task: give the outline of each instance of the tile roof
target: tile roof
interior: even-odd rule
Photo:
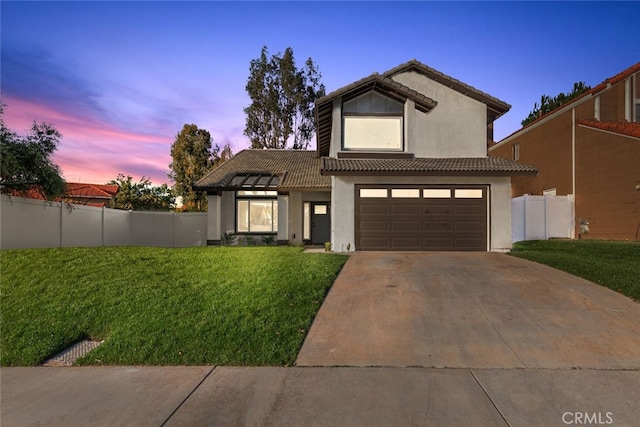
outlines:
[[[329,154],[332,128],[333,100],[339,97],[349,95],[355,96],[369,90],[375,89],[386,94],[402,98],[402,100],[410,99],[414,101],[417,108],[427,113],[437,105],[436,101],[390,78],[374,73],[369,76],[352,83],[328,94],[316,100],[315,105],[315,112],[317,128],[316,136],[317,142],[317,151],[322,156]]]
[[[375,73],[332,92],[318,99],[315,104],[317,150],[320,156],[328,156],[332,129],[332,106],[333,100],[341,96],[350,95],[356,95],[373,88],[385,93],[414,101],[418,109],[427,112],[437,106],[437,101],[394,80],[393,76],[406,72],[415,71],[443,85],[459,92],[466,96],[486,104],[492,120],[496,119],[508,111],[512,107],[505,102],[413,59],[382,74]]]
[[[120,186],[105,184],[107,185],[97,184],[76,183],[66,182],[66,197],[93,198],[104,198],[109,199],[118,192]]]
[[[278,186],[278,190],[299,189],[329,189],[331,185],[330,178],[321,175],[320,171],[322,164],[322,159],[317,157],[316,151],[300,150],[273,150],[247,149],[238,153],[226,162],[212,170],[195,184],[194,188],[202,190],[217,190],[229,187],[234,177],[238,174],[263,174],[278,175],[280,179]]]
[[[636,72],[640,71],[640,61],[612,77],[606,79],[596,86],[550,111],[542,115],[532,122],[515,131],[503,139],[503,140],[507,139],[539,122],[544,119],[551,116],[559,111],[564,109],[573,104],[587,97],[592,97],[612,86],[622,81]]]
[[[119,190],[119,185],[78,183],[66,182],[66,193],[61,197],[54,199],[57,201],[64,200],[70,203],[98,207],[104,207],[108,206],[110,200]],[[15,196],[41,200],[47,200],[37,188],[32,188],[24,191],[11,191],[7,193]]]
[[[482,91],[428,66],[414,59],[388,70],[382,76],[389,77],[409,71],[413,71],[422,74],[438,83],[451,88],[465,95],[484,103],[498,114],[494,119],[507,112],[511,107],[511,105]]]
[[[480,157],[478,158],[426,158],[404,159],[347,159],[323,158],[322,173],[326,175],[347,175],[351,174],[364,175],[381,175],[385,174],[422,175],[500,175],[537,174],[536,168],[498,157]]]
[[[619,134],[633,137],[640,138],[640,123],[635,122],[607,121],[589,120],[579,119],[577,123],[584,126]]]
[[[316,100],[316,105],[321,105],[332,101],[337,97],[354,92],[358,93],[361,91],[368,90],[373,87],[384,89],[385,92],[395,92],[403,98],[410,98],[425,110],[428,111],[437,105],[436,101],[388,77],[383,76],[376,73],[371,74],[371,75],[350,84],[328,94]]]

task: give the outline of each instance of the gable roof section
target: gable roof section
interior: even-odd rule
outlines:
[[[374,73],[369,76],[343,87],[324,96],[315,101],[315,109],[317,128],[317,149],[320,156],[328,155],[331,137],[333,102],[337,97],[354,97],[370,90],[375,90],[390,97],[403,100],[410,99],[414,101],[417,109],[424,112],[428,112],[437,105],[436,101],[412,89],[397,82],[390,78]]]
[[[604,131],[632,137],[640,139],[640,123],[634,122],[607,121],[589,120],[580,119],[576,121],[580,125]]]
[[[66,185],[66,197],[79,198],[100,198],[109,199],[118,192],[120,186],[107,184],[106,185],[98,184],[74,183],[68,182]]]
[[[407,72],[415,72],[423,75],[436,82],[452,89],[462,94],[485,104],[493,112],[492,119],[496,119],[510,110],[511,105],[501,100],[456,79],[430,67],[414,59],[393,68],[382,75],[391,78],[396,75]]]
[[[300,150],[274,150],[246,149],[236,154],[230,159],[207,174],[194,185],[195,189],[203,191],[217,191],[235,188],[232,184],[234,178],[239,175],[264,175],[277,176],[280,180],[275,188],[282,191],[296,189],[330,189],[331,183],[329,177],[325,177],[320,174],[322,159],[317,157],[316,151]]]
[[[534,175],[538,172],[536,168],[505,159],[496,157],[462,158],[425,158],[403,159],[340,159],[325,157],[323,161],[322,174],[327,175],[419,175],[423,176],[440,175],[487,175],[491,176],[510,175]]]
[[[487,105],[490,120],[495,120],[509,110],[511,106],[505,102],[419,62],[413,59],[382,74],[375,73],[332,92],[327,95],[316,100],[315,110],[317,129],[316,128],[317,152],[320,157],[329,155],[332,127],[333,100],[339,97],[356,96],[366,91],[374,89],[386,95],[404,100],[409,99],[413,100],[420,111],[427,112],[434,108],[438,101],[431,98],[394,80],[393,76],[406,72],[413,71],[422,74],[438,83],[457,91],[464,95],[481,102]]]

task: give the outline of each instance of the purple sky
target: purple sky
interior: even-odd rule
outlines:
[[[230,143],[236,152],[250,145],[243,135],[245,120],[243,109],[250,103],[245,91],[250,61],[259,56],[263,44],[273,53],[292,47],[299,66],[310,56],[318,64],[328,93],[376,71],[383,72],[413,58],[513,105],[511,111],[494,123],[496,141],[514,132],[542,94],[554,95],[571,90],[574,82],[583,81],[593,86],[640,61],[640,2],[215,2],[211,1],[189,2],[15,2],[1,1],[1,92],[6,107],[4,120],[10,128],[23,134],[33,120],[53,123],[64,136],[54,159],[68,181],[104,183],[123,173],[135,178],[150,177],[154,184],[169,183],[170,146],[185,123],[192,123],[210,131],[216,144]]]

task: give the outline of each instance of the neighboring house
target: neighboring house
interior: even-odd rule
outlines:
[[[92,206],[95,207],[109,207],[111,198],[119,191],[119,185],[77,183],[67,182],[65,195],[58,198],[55,200],[62,200],[68,203]],[[8,194],[18,197],[22,197],[34,199],[45,200],[45,198],[37,189],[31,189],[26,191],[15,191]]]
[[[571,195],[575,201],[575,235],[581,238],[624,239],[639,239],[640,224],[640,62],[550,112],[489,148],[489,155],[533,165],[539,170],[538,176],[514,177],[512,185],[512,196],[549,194],[556,195]]]
[[[253,236],[276,236],[278,243],[331,244],[334,251],[361,250],[452,250],[503,251],[511,248],[511,176],[536,174],[536,169],[511,160],[487,156],[487,140],[492,138],[492,122],[508,111],[510,106],[504,102],[416,61],[412,60],[382,74],[375,73],[316,100],[317,149],[313,151],[269,150],[244,150],[202,178],[194,187],[208,192],[208,243],[218,244],[230,235]]]
[[[66,185],[67,191],[63,199],[69,203],[79,204],[97,207],[109,207],[111,198],[118,192],[120,186],[107,184],[106,185],[98,184],[74,183],[67,182]]]

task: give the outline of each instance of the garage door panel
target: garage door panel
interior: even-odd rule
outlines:
[[[484,238],[456,238],[454,241],[454,245],[457,250],[468,250],[477,251],[479,246],[484,244]]]
[[[391,231],[404,232],[414,232],[418,233],[421,231],[420,222],[418,221],[393,221],[391,224]]]
[[[390,231],[390,223],[387,221],[367,221],[365,220],[361,222],[360,230],[365,231],[370,231],[375,232]]]
[[[361,238],[360,241],[361,250],[389,250],[390,244],[390,238]]]
[[[424,221],[423,224],[423,230],[426,232],[436,232],[434,231],[443,232],[451,232],[453,229],[453,223],[449,221]]]
[[[391,207],[387,204],[381,204],[375,203],[377,204],[361,204],[359,208],[359,213],[363,215],[389,215]]]
[[[485,224],[481,221],[456,221],[454,227],[454,231],[459,232],[474,232],[480,234],[484,234],[484,229]]]
[[[448,187],[421,187],[420,197],[401,197],[404,193],[399,190],[400,187],[386,186],[388,190],[386,198],[360,198],[356,189],[356,245],[359,250],[431,250],[435,251],[458,250],[486,250],[487,242],[487,196],[489,192],[485,189],[465,187],[463,192],[454,186]],[[452,196],[447,198],[428,197],[435,191],[435,196],[446,193]],[[454,197],[454,195],[467,197]]]
[[[453,207],[451,205],[443,206],[435,206],[425,205],[422,207],[422,211],[423,215],[429,215],[433,216],[438,215],[450,215],[452,212]]]
[[[453,239],[450,237],[443,237],[437,238],[433,237],[429,238],[423,237],[422,242],[422,250],[439,251],[445,251],[452,250],[453,246]]]
[[[421,211],[421,206],[418,204],[411,204],[403,205],[393,204],[391,207],[391,214],[396,215],[419,215]]]
[[[486,210],[485,206],[479,204],[477,202],[475,206],[471,205],[458,205],[454,206],[454,210],[453,211],[454,215],[461,215],[480,216],[484,217],[485,211]]]
[[[394,250],[420,250],[420,237],[391,237],[391,244]]]

